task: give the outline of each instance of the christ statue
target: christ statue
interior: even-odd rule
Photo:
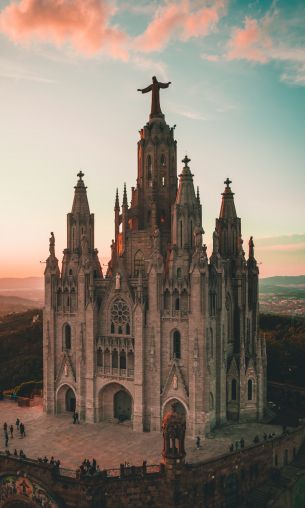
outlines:
[[[168,88],[171,83],[172,82],[164,83],[159,82],[155,76],[153,76],[152,79],[152,84],[143,89],[139,89],[136,91],[139,91],[143,93],[147,93],[151,91],[152,93],[151,109],[150,118],[157,117],[162,117],[164,116],[161,110],[160,103],[160,96],[159,92],[160,88]]]

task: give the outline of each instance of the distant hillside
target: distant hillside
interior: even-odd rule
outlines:
[[[11,313],[18,313],[23,312],[27,310],[37,308],[37,301],[29,300],[31,299],[22,298],[15,296],[5,296],[0,294],[0,321],[1,317]]]
[[[0,323],[0,390],[12,388],[25,381],[37,380],[38,381],[42,379],[42,310],[36,309],[18,314],[12,314],[4,317]]]
[[[0,295],[7,297],[19,297],[20,299],[34,301],[34,305],[29,304],[24,306],[15,307],[13,302],[13,306],[9,307],[9,301],[6,302],[5,306],[3,305],[3,310],[0,301],[0,314],[11,312],[19,312],[28,308],[38,307],[42,307],[44,303],[44,282],[42,277],[29,277],[25,278],[0,278]]]
[[[5,290],[12,290],[29,289],[27,290],[34,289],[43,289],[44,282],[43,281],[43,277],[28,277],[24,278],[0,278],[0,291]]]
[[[260,292],[266,292],[270,290],[279,291],[287,290],[292,289],[305,289],[305,275],[298,276],[277,276],[260,279]]]

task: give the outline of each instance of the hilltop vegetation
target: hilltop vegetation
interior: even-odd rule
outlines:
[[[292,317],[263,314],[260,317],[260,325],[261,333],[265,334],[268,362],[268,379],[281,382],[285,382],[305,387],[305,318],[301,317]]]
[[[0,323],[0,390],[12,388],[25,381],[34,380],[38,381],[42,379],[42,311],[36,309],[17,314],[11,314],[4,317]]]

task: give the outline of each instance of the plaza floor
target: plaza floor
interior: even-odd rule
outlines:
[[[119,468],[119,464],[126,461],[132,465],[141,465],[144,459],[149,464],[159,464],[161,460],[162,444],[162,435],[158,433],[141,433],[135,432],[129,427],[124,424],[113,424],[106,422],[94,424],[83,423],[73,425],[71,415],[50,416],[43,413],[41,406],[31,407],[19,407],[15,402],[7,401],[0,401],[0,426],[1,430],[0,451],[4,451],[3,424],[14,425],[14,438],[10,439],[8,448],[13,454],[15,447],[18,451],[22,449],[28,458],[36,459],[45,455],[50,458],[53,454],[55,459],[60,459],[62,467],[75,470],[85,458],[92,460],[93,456],[102,469]],[[262,439],[264,432],[280,435],[283,427],[276,425],[251,423],[226,426],[213,432],[213,438],[202,439],[200,449],[196,450],[195,439],[186,438],[186,462],[194,462],[206,460],[223,454],[229,451],[230,444],[243,437],[246,447],[252,445],[254,436],[258,435]],[[21,438],[16,430],[15,423],[17,417],[25,424],[26,432],[26,438]]]

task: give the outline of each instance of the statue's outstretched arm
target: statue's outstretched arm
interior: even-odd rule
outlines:
[[[152,89],[152,85],[149,85],[148,87],[141,89],[137,89],[137,91],[139,91],[143,93],[146,93],[151,91]]]
[[[158,82],[160,88],[167,88],[171,83],[172,82],[164,83]]]

